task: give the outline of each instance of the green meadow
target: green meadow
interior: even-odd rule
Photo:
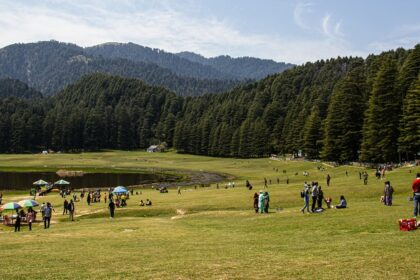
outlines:
[[[40,202],[49,201],[55,208],[50,229],[44,231],[42,223],[35,223],[31,233],[25,225],[18,234],[11,228],[0,224],[0,279],[260,279],[419,279],[419,267],[420,231],[400,232],[397,219],[412,218],[411,183],[420,167],[401,167],[385,174],[395,189],[393,207],[386,207],[380,201],[385,180],[376,180],[373,169],[368,169],[369,181],[366,187],[358,175],[364,168],[352,166],[333,167],[322,163],[283,160],[214,158],[173,153],[156,153],[109,151],[98,153],[31,155],[0,155],[0,170],[15,171],[71,169],[75,170],[112,172],[129,171],[165,171],[182,173],[186,171],[203,171],[223,174],[236,183],[234,188],[224,189],[228,181],[206,187],[183,186],[179,196],[175,188],[164,194],[150,188],[134,189],[142,194],[131,196],[127,207],[116,209],[115,219],[109,219],[107,206],[104,202],[87,205],[86,201],[76,202],[76,219],[72,223],[63,212],[63,200],[56,192],[36,199]],[[341,194],[346,197],[349,209],[330,209],[318,214],[302,214],[300,210],[304,204],[299,194],[305,181],[319,181],[326,197],[331,196],[336,205]],[[265,177],[273,182],[268,187],[270,201],[270,214],[255,214],[253,207],[253,194],[263,188]],[[28,197],[28,191],[3,191],[3,202],[17,201]],[[152,199],[152,207],[139,207],[139,200]],[[251,191],[245,188],[245,180],[249,180],[254,187]],[[326,186],[326,175],[331,174],[331,187]],[[303,171],[310,172],[307,178],[302,175]],[[326,170],[317,170],[320,165]]]

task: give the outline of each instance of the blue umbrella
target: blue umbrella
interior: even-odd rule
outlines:
[[[127,193],[128,191],[125,187],[121,186],[117,186],[112,192],[113,193],[119,194],[120,193]]]

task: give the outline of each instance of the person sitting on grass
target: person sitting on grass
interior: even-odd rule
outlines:
[[[143,201],[142,199],[139,204],[141,206],[145,206],[144,202]]]
[[[340,204],[335,207],[338,209],[348,208],[347,207],[347,203],[345,198],[342,194],[340,197]]]
[[[152,204],[151,200],[147,199],[146,200],[146,206],[152,206]]]
[[[332,202],[332,198],[331,197],[327,197],[325,200],[326,203],[328,208],[332,208],[332,204],[331,206]]]

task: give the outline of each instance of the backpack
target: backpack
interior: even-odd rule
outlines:
[[[300,194],[301,198],[304,198],[305,196],[305,191],[301,191]]]

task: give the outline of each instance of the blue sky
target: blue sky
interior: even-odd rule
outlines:
[[[131,42],[172,52],[193,51],[209,57],[226,54],[236,57],[241,56],[251,56],[295,63],[301,63],[339,56],[363,56],[399,47],[411,48],[420,41],[420,1],[414,0],[355,0],[351,1],[331,0],[200,0],[121,0],[117,1],[103,0],[84,1],[42,0],[34,1],[0,0],[0,47],[19,42],[31,42],[53,39],[66,42],[72,42],[82,46],[89,46],[107,42]]]

